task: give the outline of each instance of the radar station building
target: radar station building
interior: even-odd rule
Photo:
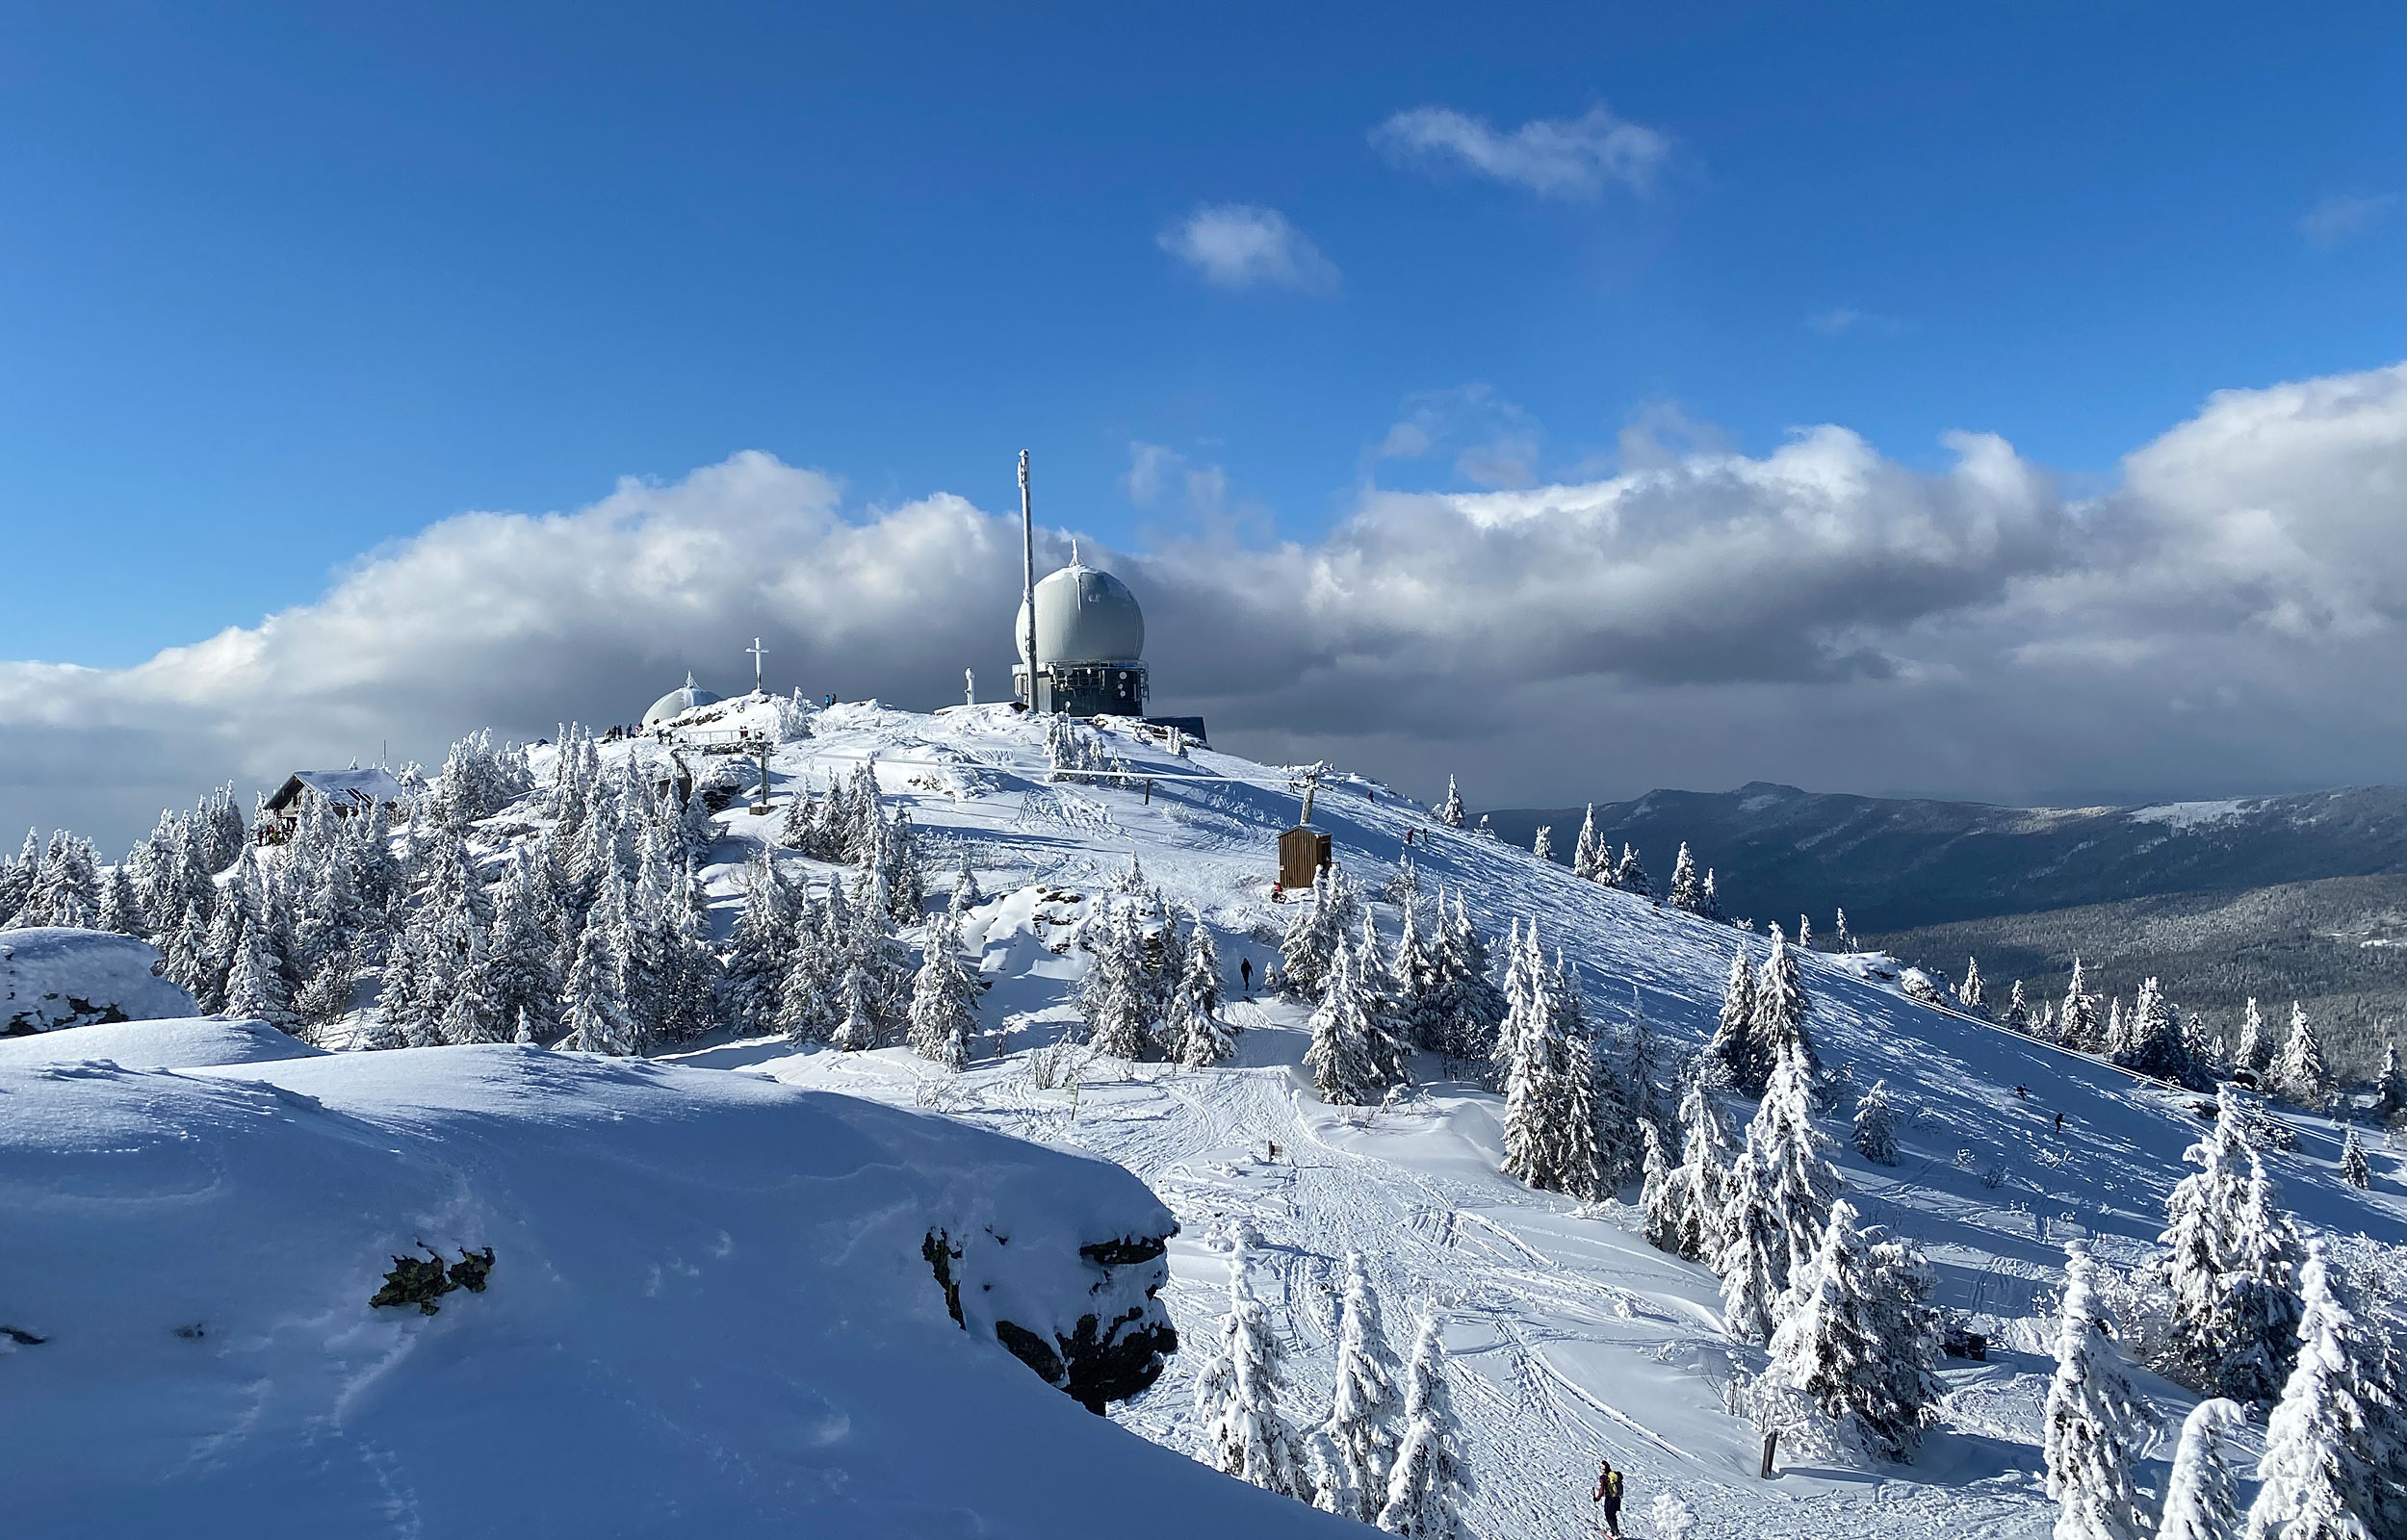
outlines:
[[[1100,714],[1143,717],[1149,694],[1148,670],[1142,659],[1145,629],[1141,608],[1126,584],[1112,575],[1079,564],[1074,549],[1073,562],[1033,585],[1036,695],[1030,696],[1029,641],[1029,600],[1023,599],[1013,629],[1020,661],[1014,668],[1016,698],[1037,709],[1085,717]]]

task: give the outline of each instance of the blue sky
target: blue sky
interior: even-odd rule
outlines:
[[[318,595],[335,568],[456,510],[574,508],[628,475],[671,479],[748,448],[841,476],[854,507],[950,491],[1005,507],[1016,449],[1035,449],[1044,516],[1131,546],[1188,526],[1188,502],[1130,500],[1131,446],[1153,444],[1222,473],[1241,538],[1315,537],[1373,480],[1404,489],[1595,475],[1633,417],[1669,406],[1760,455],[1799,424],[1843,423],[1907,466],[1939,466],[1946,429],[1994,430],[2047,468],[2096,476],[2219,390],[2370,367],[2406,357],[2406,26],[2393,7],[1773,5],[1115,9],[481,6],[10,7],[0,21],[0,483],[10,565],[39,573],[0,608],[0,656],[119,665]],[[1551,194],[1377,135],[1398,114],[1429,106],[1486,121],[1501,141],[1531,121],[1627,123],[1656,138],[1642,175]],[[1174,251],[1180,220],[1214,204],[1275,210],[1325,264],[1285,282],[1219,285]],[[1416,459],[1374,453],[1416,412],[1437,442]]]

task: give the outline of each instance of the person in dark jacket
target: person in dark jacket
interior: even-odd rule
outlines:
[[[1609,1459],[1600,1459],[1600,1469],[1592,1500],[1603,1505],[1604,1532],[1612,1536],[1620,1537],[1619,1516],[1623,1498],[1623,1475],[1611,1466]]]

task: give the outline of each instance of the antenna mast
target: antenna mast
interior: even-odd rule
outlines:
[[[1018,468],[1023,525],[1023,601],[1026,616],[1024,640],[1026,658],[1027,702],[1030,711],[1043,709],[1039,697],[1036,615],[1034,604],[1033,541],[1028,451],[1024,449],[1020,452]]]

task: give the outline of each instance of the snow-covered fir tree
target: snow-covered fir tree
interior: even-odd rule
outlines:
[[[1761,1154],[1751,1143],[1740,1149],[1724,1175],[1721,1215],[1721,1236],[1712,1263],[1722,1283],[1723,1328],[1733,1340],[1744,1343],[1767,1342],[1773,1328],[1775,1308],[1785,1284],[1789,1254],[1788,1240],[1770,1199]]]
[[[2301,1004],[2293,1001],[2289,1029],[2268,1071],[2274,1092],[2294,1104],[2311,1109],[2320,1109],[2330,1097],[2332,1084],[2317,1037]]]
[[[909,1014],[908,1043],[919,1056],[957,1071],[969,1063],[971,1041],[976,1030],[976,989],[959,955],[958,937],[947,916],[932,917],[924,929],[921,965],[916,976]]]
[[[1957,988],[1958,1000],[1967,1011],[1977,1014],[1983,1012],[1985,1004],[1985,985],[1979,968],[1977,958],[1968,957],[1965,974]]]
[[[1678,1167],[1672,1162],[1654,1124],[1649,1122],[1641,1124],[1642,1155],[1642,1186],[1641,1206],[1643,1233],[1649,1244],[1665,1251],[1678,1251],[1683,1225],[1686,1194]]]
[[[1418,1540],[1460,1540],[1463,1533],[1460,1504],[1471,1486],[1469,1475],[1455,1451],[1461,1432],[1448,1385],[1441,1331],[1436,1316],[1422,1318],[1406,1378],[1403,1435],[1391,1468],[1385,1502],[1376,1521],[1384,1532]]]
[[[1669,895],[1672,907],[1693,913],[1701,911],[1703,899],[1701,883],[1696,864],[1687,842],[1683,841],[1678,847]]]
[[[757,1032],[773,1030],[780,1014],[783,988],[795,945],[800,905],[766,855],[758,857],[746,867],[741,904],[725,970],[726,1016],[741,1030]]]
[[[2224,1445],[2226,1434],[2245,1421],[2241,1408],[2228,1399],[2211,1398],[2195,1406],[2184,1422],[2164,1494],[2156,1540],[2239,1540],[2236,1484]]]
[[[2372,1179],[2372,1171],[2357,1129],[2352,1125],[2346,1131],[2339,1168],[2342,1179],[2350,1185],[2361,1190],[2370,1189]]]
[[[1749,1096],[1759,1096],[1770,1073],[1770,1063],[1759,1059],[1753,1029],[1755,1014],[1755,975],[1743,943],[1733,955],[1716,1030],[1706,1051],[1718,1062],[1730,1086]]]
[[[1581,880],[1595,881],[1607,859],[1605,849],[1595,828],[1594,807],[1592,802],[1587,807],[1573,855],[1572,873]]]
[[[2003,1019],[2005,1024],[2017,1031],[2029,1031],[2032,1020],[2032,1014],[2023,981],[2016,978],[2010,987],[2009,997]]]
[[[1705,872],[1700,888],[1698,915],[1709,920],[1720,921],[1725,917],[1719,896],[1717,878],[1714,869],[1709,866]]]
[[[245,921],[242,925],[226,981],[224,1010],[227,1014],[265,1021],[290,1032],[298,1023],[287,986],[273,954],[267,928]]]
[[[1605,1195],[1618,1179],[1618,1164],[1637,1157],[1635,1130],[1624,1151],[1600,1149],[1599,1137],[1611,1120],[1599,1116],[1593,1046],[1587,1035],[1576,992],[1560,960],[1547,967],[1534,921],[1524,933],[1516,1017],[1509,1020],[1501,1039],[1514,1046],[1506,1085],[1504,1173],[1534,1188],[1589,1199]]]
[[[1310,1015],[1310,1040],[1304,1061],[1323,1100],[1333,1105],[1376,1106],[1395,1082],[1391,1077],[1392,1054],[1359,976],[1353,944],[1341,935],[1331,961],[1321,1003]]]
[[[2172,1005],[2165,999],[2156,977],[2144,979],[2125,1026],[2114,1058],[2117,1064],[2135,1072],[2181,1084],[2189,1084],[2198,1077]]]
[[[98,930],[132,937],[147,937],[151,925],[143,910],[126,863],[121,862],[108,869],[102,880],[100,897],[93,922]]]
[[[624,997],[626,931],[623,906],[615,902],[618,886],[613,873],[601,897],[589,910],[563,989],[562,1022],[568,1033],[568,1046],[579,1051],[617,1056],[632,1055],[637,1048],[636,1031]]]
[[[1441,893],[1437,909],[1436,962],[1439,980],[1441,1051],[1456,1061],[1478,1063],[1490,1059],[1506,1011],[1504,996],[1491,977],[1489,943],[1469,918],[1461,890],[1456,891],[1450,915]]]
[[[2387,1043],[2384,1059],[2375,1082],[2376,1102],[2375,1115],[2387,1123],[2407,1114],[2407,1068],[2403,1070],[2396,1043]]]
[[[2274,1045],[2265,1024],[2258,1000],[2253,996],[2246,1000],[2239,1040],[2233,1052],[2233,1069],[2262,1077],[2270,1065]]]
[[[1855,939],[1850,928],[1844,908],[1836,910],[1834,929],[1834,950],[1840,953],[1853,953],[1856,949]]]
[[[1235,1028],[1222,1015],[1222,981],[1216,945],[1199,911],[1189,909],[1181,970],[1171,997],[1168,1021],[1177,1061],[1187,1068],[1203,1068],[1228,1062],[1234,1054]]]
[[[1858,1101],[1853,1116],[1852,1139],[1855,1148],[1864,1159],[1877,1165],[1896,1166],[1899,1160],[1899,1148],[1894,1127],[1894,1116],[1885,1080],[1877,1081]]]
[[[1798,960],[1785,942],[1778,925],[1773,925],[1769,951],[1755,980],[1749,1026],[1752,1063],[1773,1073],[1784,1051],[1794,1050],[1809,1079],[1819,1063],[1806,1024],[1812,1004],[1802,985]]]
[[[1281,1495],[1309,1498],[1296,1440],[1278,1405],[1281,1383],[1281,1351],[1265,1311],[1251,1288],[1246,1251],[1241,1238],[1231,1253],[1229,1309],[1222,1321],[1216,1348],[1198,1374],[1193,1405],[1199,1430],[1198,1459],[1226,1474]]]
[[[2071,978],[2058,1014],[2057,1038],[2064,1046],[2086,1052],[2100,1051],[2105,1045],[2097,1013],[2097,998],[2087,990],[2084,965],[2082,959],[2076,956]]]
[[[1747,1137],[1763,1175],[1766,1196],[1789,1244],[1789,1263],[1779,1270],[1778,1282],[1785,1288],[1789,1274],[1808,1257],[1826,1223],[1829,1206],[1842,1186],[1839,1174],[1825,1154],[1828,1142],[1813,1124],[1810,1076],[1801,1052],[1793,1045],[1783,1048]]]
[[[1541,826],[1537,829],[1533,843],[1533,854],[1539,860],[1551,861],[1553,855],[1551,826]]]
[[[498,1022],[513,1036],[523,1016],[541,1042],[557,1036],[563,988],[556,970],[556,946],[543,922],[543,907],[536,857],[522,852],[501,883],[490,939],[486,949],[483,992]]]
[[[1455,829],[1463,828],[1466,812],[1454,777],[1450,776],[1446,795],[1437,812],[1438,820],[1447,827]]]
[[[1098,924],[1090,924],[1084,937],[1094,955],[1094,963],[1079,988],[1078,1004],[1086,1024],[1087,1042],[1099,1053],[1136,1062],[1147,1057],[1152,1045],[1152,1019],[1144,977],[1143,939],[1136,905],[1124,899],[1107,903]]]
[[[2111,1337],[2085,1241],[2069,1244],[2055,1343],[2056,1367],[2043,1410],[2046,1492],[2058,1505],[2056,1540],[2145,1540],[2149,1527],[2133,1478],[2132,1466],[2144,1434],[2156,1419],[2153,1411],[2132,1385]]]
[[[2301,1308],[2298,1235],[2278,1203],[2278,1192],[2253,1149],[2247,1154],[2248,1173],[2227,1229],[2223,1266],[2216,1279],[2217,1299],[2204,1335],[2216,1350],[2213,1384],[2237,1400],[2261,1402],[2272,1399],[2294,1361]]]
[[[1384,1507],[1398,1441],[1397,1422],[1403,1406],[1397,1379],[1399,1365],[1385,1336],[1381,1309],[1370,1286],[1361,1252],[1349,1252],[1335,1348],[1335,1382],[1331,1410],[1320,1430],[1335,1452],[1339,1492],[1323,1494],[1331,1510],[1373,1524]]]
[[[828,1040],[833,1047],[848,1052],[863,1052],[879,1046],[884,1035],[872,997],[874,992],[867,972],[858,956],[847,959],[836,991],[837,1020]]]
[[[1681,1161],[1675,1172],[1673,1206],[1676,1217],[1675,1244],[1669,1248],[1691,1260],[1717,1263],[1728,1237],[1724,1215],[1733,1147],[1714,1093],[1717,1081],[1715,1062],[1701,1059],[1687,1082],[1678,1115],[1683,1140]]]
[[[1647,874],[1634,846],[1625,843],[1621,856],[1616,866],[1614,886],[1624,891],[1643,897],[1651,896],[1651,887]]]
[[[1813,941],[1810,916],[1801,912],[1799,917],[1797,947],[1800,950],[1813,950]]]
[[[2169,1249],[2160,1266],[2169,1297],[2175,1348],[2188,1377],[2201,1384],[2214,1381],[2225,1346],[2216,1337],[2216,1319],[2223,1306],[2222,1280],[2232,1249],[2232,1235],[2248,1171],[2246,1115],[2238,1086],[2227,1085],[2219,1089],[2217,1122],[2185,1152],[2184,1162],[2198,1168],[2176,1184],[2168,1199],[2166,1227],[2158,1240]]]
[[[1771,1342],[1770,1378],[1808,1395],[1825,1415],[1849,1424],[1869,1448],[1887,1458],[1909,1455],[1944,1390],[1934,1373],[1939,1351],[1939,1313],[1928,1303],[1937,1276],[1919,1254],[1901,1242],[1861,1231],[1852,1205],[1834,1201],[1822,1236],[1792,1281]]]
[[[2358,1368],[2351,1339],[2356,1324],[2331,1289],[2323,1247],[2320,1240],[2311,1243],[2301,1275],[2304,1309],[2299,1324],[2296,1362],[2266,1423],[2265,1447],[2257,1473],[2262,1484],[2249,1512],[2246,1533],[2250,1540],[2373,1540],[2380,1516],[2364,1510],[2369,1453],[2364,1441],[2369,1419],[2358,1393]]]

